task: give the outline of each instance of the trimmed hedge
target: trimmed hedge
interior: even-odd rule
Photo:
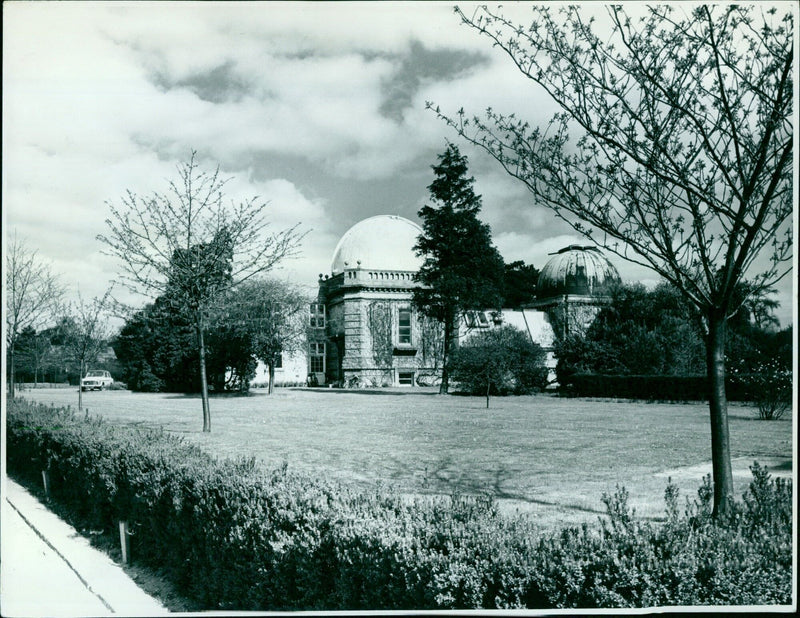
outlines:
[[[573,374],[567,384],[562,385],[562,392],[573,396],[634,399],[653,401],[703,401],[708,399],[708,380],[706,376],[623,375],[593,374]],[[738,374],[726,376],[726,393],[728,401],[757,401],[764,389],[760,387],[763,382],[761,374]],[[791,388],[791,376],[788,376],[789,388]]]
[[[49,471],[52,499],[61,504],[75,526],[103,530],[113,538],[119,518],[129,521],[133,559],[159,569],[185,595],[207,609],[263,610],[638,607],[656,605],[728,604],[785,604],[791,602],[792,487],[754,465],[754,481],[733,515],[722,523],[709,517],[709,487],[701,488],[701,498],[679,515],[675,487],[667,487],[667,524],[655,526],[635,520],[623,489],[605,500],[609,516],[600,528],[568,528],[557,534],[541,534],[528,519],[502,517],[492,499],[462,496],[410,500],[379,490],[369,494],[355,492],[349,487],[279,470],[265,472],[252,460],[216,460],[176,436],[158,431],[127,428],[75,416],[69,411],[10,400],[7,417],[8,471],[24,482],[39,485],[43,468]]]

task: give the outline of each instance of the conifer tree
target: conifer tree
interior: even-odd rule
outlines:
[[[468,176],[468,162],[455,145],[449,143],[447,149],[439,157],[439,164],[432,166],[436,179],[428,186],[432,203],[421,208],[418,214],[422,220],[423,233],[419,236],[414,249],[424,262],[415,279],[424,285],[414,291],[414,305],[421,314],[440,320],[444,328],[443,369],[440,393],[448,393],[448,354],[457,343],[459,319],[469,310],[499,308],[502,301],[504,266],[503,259],[492,243],[490,227],[478,219],[482,204],[480,196],[473,192],[474,177]]]

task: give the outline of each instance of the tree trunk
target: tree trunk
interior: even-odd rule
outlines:
[[[83,358],[81,358],[79,364],[78,389],[78,410],[81,411],[82,409],[82,395],[83,391],[82,384],[82,378],[84,377],[85,369],[85,362]]]
[[[711,315],[708,320],[708,338],[706,343],[707,363],[707,374],[709,385],[709,398],[711,429],[714,496],[713,513],[715,517],[729,512],[733,504],[734,491],[732,474],[725,380],[725,347],[727,331],[727,318]]]
[[[491,381],[487,376],[486,400],[486,407],[488,410],[489,406],[490,400],[490,395]]]
[[[16,390],[15,379],[15,340],[12,338],[9,351],[10,359],[10,372],[9,391],[12,401],[15,397]]]
[[[448,368],[447,366],[451,347],[451,343],[453,328],[453,320],[448,315],[445,319],[444,328],[444,336],[442,352],[442,378],[441,380],[439,394],[448,394],[449,379]]]
[[[268,385],[268,394],[273,394],[274,390],[275,369],[275,365],[274,361],[268,364],[268,372],[269,376]]]
[[[199,353],[201,388],[201,394],[203,413],[203,432],[211,432],[211,421],[206,369],[206,352],[203,327],[200,325],[196,325]]]

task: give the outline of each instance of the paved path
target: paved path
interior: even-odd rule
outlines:
[[[0,516],[0,614],[4,617],[29,617],[107,616],[115,614],[125,616],[151,616],[168,614],[167,608],[140,589],[118,564],[105,554],[97,550],[73,528],[61,520],[21,486],[6,477],[3,486]]]

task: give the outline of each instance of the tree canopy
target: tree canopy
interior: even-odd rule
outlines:
[[[306,319],[309,302],[308,296],[295,286],[287,282],[269,279],[253,279],[239,286],[227,299],[222,315],[222,322],[240,331],[244,339],[248,355],[263,362],[267,368],[269,376],[268,393],[273,394],[275,378],[275,370],[281,361],[283,355],[297,352],[306,348]]]
[[[518,260],[505,264],[504,285],[504,294],[503,307],[508,308],[520,308],[536,299],[536,286],[539,278],[540,270],[531,264],[526,264],[524,261]]]
[[[547,384],[548,370],[545,364],[546,354],[539,345],[531,341],[529,335],[509,325],[475,332],[451,355],[451,366],[453,379],[459,382],[459,388],[470,394],[485,396],[487,409],[491,395],[526,394],[544,389]]]
[[[8,247],[6,255],[5,288],[5,305],[6,341],[8,360],[9,393],[14,398],[16,378],[15,371],[17,345],[21,333],[27,330],[35,331],[45,326],[48,321],[54,321],[65,291],[58,277],[38,256],[37,251],[29,248],[25,242],[14,234]]]
[[[301,291],[287,283],[269,279],[253,279],[228,292],[218,301],[208,322],[206,337],[209,387],[216,392],[227,391],[247,392],[260,359],[267,366],[274,387],[274,371],[283,354],[297,351],[305,346],[305,322],[307,299]],[[122,376],[132,390],[148,391],[197,392],[201,390],[200,377],[196,370],[198,355],[191,316],[168,297],[163,296],[129,317],[112,344],[123,371]]]
[[[79,367],[78,410],[82,410],[82,389],[79,382],[85,375],[88,364],[96,361],[99,355],[108,345],[111,332],[107,317],[107,312],[111,290],[109,289],[102,298],[95,298],[90,301],[85,301],[79,294],[77,302],[69,306],[62,322],[63,345],[66,357],[76,363]]]

